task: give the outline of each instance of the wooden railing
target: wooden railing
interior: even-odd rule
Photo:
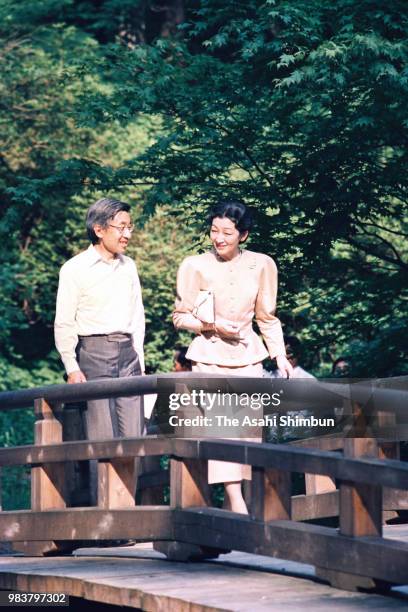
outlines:
[[[0,409],[22,408],[35,398],[35,445],[0,449],[0,466],[26,465],[31,468],[31,510],[0,512],[0,540],[12,542],[21,550],[34,554],[66,548],[79,541],[113,540],[127,538],[155,542],[155,547],[174,560],[210,557],[231,549],[281,558],[316,565],[319,574],[336,586],[349,588],[408,583],[408,544],[382,537],[383,490],[399,490],[403,508],[407,506],[408,464],[394,459],[377,458],[382,454],[381,443],[369,438],[347,438],[342,441],[343,453],[291,446],[241,441],[153,437],[119,439],[98,441],[63,441],[61,401],[128,394],[154,392],[157,384],[156,376],[110,383],[87,383],[0,394]],[[210,488],[207,482],[207,460],[225,459],[253,466],[249,517],[212,507]],[[170,456],[170,505],[135,506],[131,482],[134,457]],[[339,517],[339,528],[299,522],[303,519],[324,515],[319,508],[318,495],[292,497],[291,472],[328,476],[338,483],[335,502]],[[98,461],[98,507],[70,507],[66,473],[67,463],[90,459]]]

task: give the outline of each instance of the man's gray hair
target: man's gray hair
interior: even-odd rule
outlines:
[[[108,227],[109,222],[114,218],[117,213],[122,211],[129,212],[130,210],[130,205],[119,200],[107,198],[100,198],[98,201],[91,205],[87,212],[86,223],[86,228],[88,236],[92,244],[98,244],[99,239],[95,233],[94,228],[95,225],[99,225],[104,228]]]

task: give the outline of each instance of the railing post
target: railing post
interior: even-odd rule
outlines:
[[[45,464],[32,469],[31,478],[31,506],[32,510],[37,511],[66,507],[65,492],[65,483],[64,462]],[[35,444],[41,445],[58,443],[62,443],[62,425],[60,421],[57,417],[58,412],[61,412],[61,404],[57,405],[51,406],[42,398],[35,401],[34,411],[36,416],[35,429]]]
[[[135,458],[116,458],[114,459],[98,461],[98,483],[97,487],[98,503],[98,507],[107,508],[122,508],[135,506],[135,491],[136,483],[135,462]]]
[[[340,534],[353,537],[382,536],[382,489],[381,485],[343,481],[340,483],[339,500],[339,520]],[[370,589],[377,588],[378,584],[374,579],[353,575],[347,573],[328,570],[316,567],[316,574],[329,581],[332,586],[349,590]],[[344,455],[351,458],[364,457],[378,457],[379,453],[377,441],[372,438],[344,438]],[[366,431],[364,423],[364,414],[357,403],[353,408],[357,418],[356,422],[359,427],[363,436]]]
[[[380,459],[400,459],[400,452],[399,443],[392,439],[381,438],[381,428],[390,428],[393,434],[392,438],[396,439],[397,424],[395,414],[391,411],[378,411],[376,417],[376,422],[379,432],[380,439],[378,443]],[[383,523],[389,520],[398,517],[398,510],[402,504],[406,509],[408,506],[408,492],[405,490],[384,487],[383,492]]]
[[[170,464],[170,506],[174,509],[178,509],[199,506],[207,506],[211,504],[211,495],[210,488],[208,484],[208,462],[200,459],[189,459],[171,459]],[[194,559],[215,558],[220,554],[220,550],[188,543],[174,541],[168,542],[160,541],[154,543],[154,549],[166,555],[168,559],[178,561],[186,561]]]
[[[253,467],[252,472],[251,513],[253,518],[266,522],[274,520],[291,520],[291,473],[288,471],[283,471],[269,468]]]
[[[174,508],[184,508],[196,506],[205,506],[210,505],[211,501],[210,489],[208,483],[208,462],[204,460],[194,459],[171,459],[170,464],[170,505]]]
[[[62,509],[66,507],[66,497],[65,466],[64,462],[54,462],[56,463],[42,464],[31,469],[31,510],[35,512],[53,509]],[[34,427],[34,440],[36,445],[42,445],[53,444],[62,442],[62,426],[60,416],[61,404],[50,405],[42,397],[34,402],[34,409],[36,420]],[[13,548],[29,555],[40,555],[65,548],[64,544],[51,541],[37,541],[31,542],[14,542]]]
[[[340,484],[340,494],[339,498],[340,510],[340,532],[345,535],[354,536],[365,536],[372,535],[381,536],[382,532],[382,490],[381,486],[374,484],[360,483],[356,483],[345,481]],[[376,440],[369,438],[350,438],[344,440],[344,453],[346,457],[378,457],[378,446]]]
[[[336,490],[336,486],[334,480],[328,476],[322,475],[305,473],[305,495],[317,495],[331,492]],[[320,450],[332,450],[333,443],[332,439],[328,439],[323,436],[320,436],[314,440],[314,448],[318,448]],[[346,407],[346,402],[343,403]],[[341,447],[342,443],[340,443]]]

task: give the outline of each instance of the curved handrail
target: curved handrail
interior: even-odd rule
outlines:
[[[310,404],[323,405],[328,408],[338,406],[339,401],[351,400],[358,402],[364,406],[374,404],[376,410],[391,411],[396,414],[407,415],[407,406],[408,377],[396,377],[396,389],[390,388],[393,379],[356,379],[350,384],[344,381],[309,379],[292,379],[288,380],[265,378],[256,379],[256,386],[261,390],[280,389],[284,392],[286,400],[290,402],[299,403],[298,410]],[[0,392],[0,411],[4,410],[31,407],[36,399],[43,398],[49,402],[70,403],[95,399],[123,396],[153,394],[158,392],[159,383],[190,379],[217,380],[226,379],[230,384],[237,383],[244,378],[192,373],[169,373],[93,381],[74,385],[61,384],[14,391]],[[401,380],[404,386],[407,385],[407,389],[401,389]],[[387,387],[383,387],[386,380]]]

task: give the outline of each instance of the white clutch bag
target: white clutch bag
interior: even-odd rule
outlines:
[[[215,308],[214,295],[211,290],[200,290],[196,300],[195,300],[192,311],[192,314],[202,322],[211,324],[215,322]]]

